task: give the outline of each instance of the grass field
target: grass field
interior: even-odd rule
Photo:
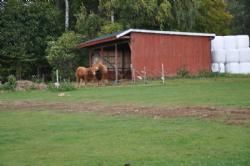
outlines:
[[[250,121],[246,124],[229,125],[215,118],[183,117],[165,117],[155,118],[147,116],[134,114],[124,114],[116,115],[97,112],[69,112],[41,106],[37,107],[10,107],[11,103],[33,102],[48,103],[73,103],[84,107],[86,103],[93,103],[103,105],[103,109],[113,108],[117,105],[127,105],[142,106],[152,108],[160,107],[164,108],[175,107],[211,107],[233,109],[233,111],[244,108],[243,116],[249,117],[250,99],[250,77],[240,78],[180,79],[168,80],[164,86],[155,81],[146,85],[101,87],[90,87],[68,92],[64,97],[59,97],[58,92],[42,91],[14,92],[0,92],[0,166],[25,165],[83,165],[98,166],[123,165],[127,162],[131,165],[157,165],[162,166],[171,165],[250,165]],[[225,113],[225,117],[230,116]]]
[[[124,86],[99,87],[95,88],[91,87],[65,93],[68,95],[64,97],[58,97],[58,92],[42,91],[16,92],[6,92],[0,93],[0,101],[22,101],[26,100],[33,101],[60,102],[99,102],[109,104],[130,104],[154,106],[208,106],[243,107],[250,107],[250,77],[244,77],[242,78],[221,78],[213,79],[215,78],[205,79],[183,79],[167,80],[166,85],[162,85],[158,82],[154,82],[146,85]]]
[[[19,112],[1,112],[0,121],[0,165],[77,165],[123,165],[126,163],[133,165],[223,165],[250,165],[250,128],[238,126],[230,126],[214,122],[198,120],[191,118],[164,119],[156,120],[150,118],[125,116],[106,116],[89,113],[67,113],[53,112],[49,111],[33,112],[29,111]]]

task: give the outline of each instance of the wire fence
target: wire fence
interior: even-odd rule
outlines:
[[[162,82],[162,84],[166,84],[165,83],[167,72],[164,66],[164,64],[161,64],[161,70],[155,70],[157,69],[151,70],[152,69],[148,70],[147,71],[147,67],[145,65],[142,70],[138,70],[131,65],[131,79],[134,83],[138,81],[142,81],[146,84],[147,84],[149,80],[160,79]]]

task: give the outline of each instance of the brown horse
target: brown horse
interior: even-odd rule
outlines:
[[[108,70],[107,66],[103,64],[100,62],[99,62],[95,64],[91,67],[95,69],[96,73],[96,75],[95,75],[97,82],[98,80],[98,85],[99,85],[101,81],[101,83],[105,82],[104,83],[108,81]]]
[[[77,83],[79,88],[79,85],[80,87],[82,82],[84,79],[84,85],[88,84],[87,83],[87,81],[91,80],[96,74],[96,69],[92,67],[87,68],[82,66],[79,66],[76,70],[75,74]]]

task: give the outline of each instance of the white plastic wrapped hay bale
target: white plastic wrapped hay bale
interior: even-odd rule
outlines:
[[[239,63],[227,63],[225,67],[226,68],[226,72],[228,73],[235,74],[239,74],[240,72],[240,67]]]
[[[250,63],[240,63],[240,73],[243,74],[250,74]]]
[[[243,49],[239,49],[239,58],[240,62],[245,63],[246,62],[250,62],[250,48],[241,48]]]
[[[212,50],[217,50],[225,48],[224,47],[224,37],[222,36],[216,36],[211,42],[211,46]]]
[[[235,49],[229,49],[227,50],[226,51],[226,63],[239,62],[239,58],[240,60],[239,55],[239,50]]]
[[[247,35],[238,35],[237,37],[236,35],[237,47],[238,49],[243,48],[249,48],[249,36]]]
[[[225,73],[225,67],[224,63],[213,63],[212,62],[211,67],[212,72]]]
[[[224,63],[219,63],[219,73],[225,73],[225,67]]]
[[[217,50],[213,50],[212,53],[212,62],[215,63],[224,63],[225,62],[225,58],[226,54],[225,50],[221,49]]]
[[[219,72],[219,63],[213,63],[212,62],[211,67],[212,72]]]
[[[225,50],[230,49],[236,49],[237,47],[236,36],[224,36],[224,49],[227,49]]]

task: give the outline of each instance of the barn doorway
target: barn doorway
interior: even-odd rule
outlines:
[[[116,68],[115,49],[115,45],[113,44],[114,45],[109,45],[96,48],[92,48],[90,51],[90,63],[91,65],[97,62],[97,61],[101,61],[106,65],[107,65],[109,73],[109,80],[115,80],[116,78]],[[131,79],[131,53],[130,48],[128,42],[123,42],[125,43],[118,43],[117,46],[117,64],[118,76],[118,80],[127,79]]]

